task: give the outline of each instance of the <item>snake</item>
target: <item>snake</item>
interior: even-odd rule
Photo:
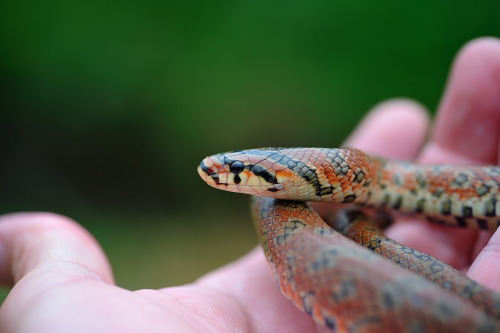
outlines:
[[[257,233],[276,282],[283,295],[322,326],[337,332],[500,332],[500,294],[480,284],[454,268],[433,257],[397,242],[385,236],[382,229],[391,222],[390,213],[414,215],[436,223],[457,227],[495,231],[500,224],[500,166],[420,165],[373,156],[353,148],[262,148],[229,152],[205,157],[198,167],[198,173],[207,184],[214,188],[252,195],[252,212]],[[310,207],[309,201],[329,202],[337,205],[332,216],[325,220]]]

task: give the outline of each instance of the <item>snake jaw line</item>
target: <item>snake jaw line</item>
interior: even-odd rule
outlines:
[[[260,164],[252,164],[245,162],[239,151],[235,153],[241,156],[227,156],[230,154],[220,154],[207,157],[200,164],[197,169],[200,176],[206,183],[212,187],[226,191],[247,194],[258,194],[268,196],[273,196],[284,189],[284,185],[278,182],[276,178],[277,174],[274,170],[264,167]],[[259,156],[259,163],[264,160]]]

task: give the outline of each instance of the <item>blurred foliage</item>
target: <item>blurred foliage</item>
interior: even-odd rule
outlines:
[[[0,212],[49,209],[77,219],[99,239],[114,265],[119,284],[128,288],[159,287],[169,284],[187,282],[206,271],[240,256],[255,244],[245,197],[214,191],[200,181],[194,169],[203,156],[227,150],[264,146],[338,146],[368,109],[383,99],[405,96],[419,100],[432,110],[436,108],[454,55],[464,43],[479,36],[500,34],[500,1],[390,1],[379,3],[368,1],[226,1],[218,2],[114,1],[4,0],[0,4]]]

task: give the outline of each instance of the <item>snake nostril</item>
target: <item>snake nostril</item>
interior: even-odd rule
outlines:
[[[209,160],[211,159],[205,158],[200,164],[200,169],[205,173],[210,176],[214,174],[215,172],[213,168],[213,162]]]
[[[208,175],[213,175],[215,173],[213,169],[206,164],[205,161],[202,161],[200,164],[200,169]]]

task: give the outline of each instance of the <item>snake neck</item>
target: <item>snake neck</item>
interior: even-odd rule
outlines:
[[[322,161],[325,163],[315,170],[324,179],[322,183],[326,184],[324,192],[318,192],[319,199],[314,201],[326,201],[338,203],[360,203],[364,204],[369,203],[373,191],[372,189],[378,187],[378,170],[383,169],[384,160],[370,156],[359,150],[350,148],[330,149],[322,153],[328,157]]]
[[[484,167],[441,165],[422,166],[409,163],[388,161],[378,159],[379,167],[367,197],[366,203],[370,205],[424,215],[443,223],[464,226],[486,229],[490,229],[498,225],[498,214],[500,214],[499,195],[500,167]]]

